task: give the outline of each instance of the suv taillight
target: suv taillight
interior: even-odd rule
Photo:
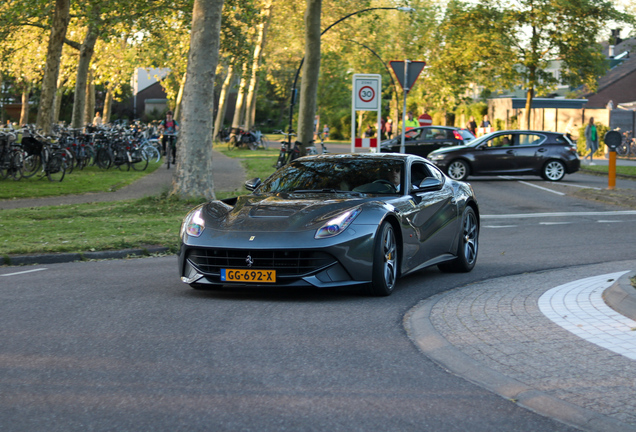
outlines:
[[[456,130],[453,131],[453,132],[455,139],[457,139],[461,141],[463,141],[463,138],[460,132]]]

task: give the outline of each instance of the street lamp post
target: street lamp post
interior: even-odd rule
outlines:
[[[288,148],[291,148],[291,134],[293,130],[293,109],[295,104],[297,88],[296,88],[299,75],[304,62],[304,55],[295,74],[291,95],[289,118],[288,137]],[[415,9],[408,7],[375,7],[361,10],[351,13],[339,19],[330,25],[321,32],[321,36],[325,34],[326,32],[339,23],[355,15],[365,12],[375,10],[398,10],[404,12],[413,12]]]

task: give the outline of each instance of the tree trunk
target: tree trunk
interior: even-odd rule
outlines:
[[[526,129],[529,130],[531,129],[531,117],[532,101],[534,93],[534,88],[529,88],[527,92],[527,97],[525,109],[526,117]]]
[[[267,0],[262,11],[262,18],[263,20],[259,26],[257,40],[253,56],[251,75],[247,96],[246,117],[245,126],[248,130],[253,126],[256,101],[258,72],[262,55],[266,42],[266,35],[272,8],[272,0]]]
[[[22,95],[21,100],[22,104],[19,125],[22,126],[29,123],[29,98],[31,87],[31,83],[24,83],[22,90]]]
[[[52,124],[56,124],[59,123],[59,119],[61,110],[62,100],[63,94],[65,90],[64,88],[58,88],[55,95],[54,106],[53,116],[52,120]]]
[[[177,161],[171,194],[181,197],[203,197],[207,199],[215,199],[212,160],[212,143],[214,96],[214,78],[218,61],[223,0],[195,0],[193,10],[188,65],[182,105],[182,118],[177,151]]]
[[[305,23],[305,60],[303,64],[302,75],[302,80],[300,93],[298,139],[302,144],[302,154],[304,154],[306,145],[313,139],[314,133],[314,119],[316,111],[318,82],[321,54],[321,44],[320,40],[321,34],[321,0],[306,0]]]
[[[86,100],[84,118],[84,124],[92,124],[93,119],[95,115],[95,87],[93,81],[92,72],[89,71],[87,82],[86,91]]]
[[[96,27],[90,27],[84,40],[80,48],[80,52],[77,73],[71,128],[80,128],[84,126],[83,119],[84,119],[86,100],[86,89],[90,64],[98,36]]]
[[[103,113],[102,114],[103,123],[105,124],[110,123],[110,119],[112,107],[113,97],[113,92],[109,85],[107,89],[105,97]]]
[[[67,79],[60,77],[58,77],[54,99],[53,109],[52,124],[56,124],[59,122],[59,118],[61,109],[62,99],[64,92],[66,88],[65,86]]]
[[[254,95],[252,101],[252,103],[247,107],[246,112],[246,122],[249,122],[250,125],[248,129],[255,125],[256,100],[256,97],[258,93],[259,85],[259,84],[258,80],[257,80],[254,91]]]
[[[175,106],[174,117],[177,121],[180,121],[181,109],[181,103],[183,98],[183,94],[185,85],[186,78],[186,74],[184,72],[184,74],[181,81],[180,80],[180,85],[176,100]]]
[[[240,82],[233,119],[232,123],[232,127],[244,127],[245,114],[245,96],[247,81],[243,76]]]
[[[215,120],[213,136],[213,142],[217,139],[220,132],[223,127],[224,120],[227,109],[227,104],[229,96],[229,88],[231,84],[233,78],[234,72],[234,68],[231,63],[228,68],[227,75],[222,86],[219,99],[219,105],[217,109],[217,115]]]
[[[55,5],[55,9],[47,51],[47,55],[42,84],[42,89],[36,124],[38,128],[46,134],[50,133],[54,105],[53,105],[55,93],[57,88],[57,82],[63,45],[70,19],[70,0],[56,0]]]

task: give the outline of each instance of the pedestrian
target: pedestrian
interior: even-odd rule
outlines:
[[[372,125],[368,125],[368,127],[364,134],[365,139],[366,138],[370,138],[373,137],[374,133],[374,131]]]
[[[173,111],[167,111],[165,119],[161,121],[158,128],[163,134],[162,139],[162,143],[163,155],[166,156],[167,155],[166,150],[167,141],[170,140],[172,153],[172,163],[175,163],[176,155],[176,134],[179,129],[179,125],[177,121],[173,119]]]
[[[102,118],[99,112],[96,112],[95,116],[93,120],[93,126],[100,126],[103,124],[102,119]]]
[[[382,139],[383,138],[381,137],[386,135],[386,122],[384,118],[381,118],[381,122],[380,137],[378,138]]]
[[[419,127],[419,121],[413,118],[413,114],[410,110],[407,114],[407,118],[405,124],[405,129],[406,131]]]
[[[385,126],[385,132],[388,140],[389,139],[390,140],[393,134],[393,124],[392,119],[388,118],[386,123]]]
[[[490,128],[491,126],[491,122],[490,122],[487,114],[483,116],[483,119],[480,125],[480,127],[485,128]]]
[[[466,126],[466,127],[472,134],[476,136],[477,130],[477,124],[473,115],[469,117],[469,121]]]
[[[593,160],[593,154],[597,151],[599,146],[598,133],[597,127],[594,123],[594,117],[590,117],[588,124],[586,126],[585,131],[586,145],[590,152],[588,156],[587,154],[584,158],[590,157],[590,165],[594,165]]]
[[[330,129],[328,125],[326,123],[323,128],[322,139],[322,141],[326,141],[329,137]]]

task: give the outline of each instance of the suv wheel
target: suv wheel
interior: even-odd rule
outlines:
[[[470,171],[467,163],[463,161],[458,159],[451,162],[448,167],[447,172],[448,176],[454,180],[463,181],[468,177]]]
[[[552,181],[558,181],[562,180],[565,174],[565,166],[562,161],[556,160],[549,160],[544,166],[542,172],[542,176],[545,180]]]

